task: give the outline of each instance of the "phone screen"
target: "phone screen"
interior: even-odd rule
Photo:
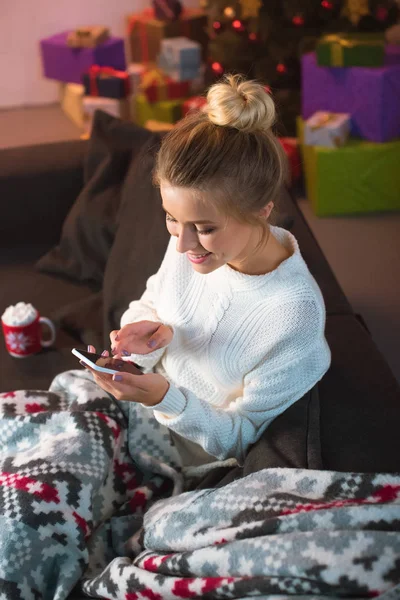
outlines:
[[[134,374],[139,375],[143,374],[141,367],[132,361],[124,360],[120,359],[116,359],[112,357],[105,357],[99,354],[85,351],[79,349],[79,354],[89,360],[93,365],[97,365],[104,368],[109,369],[116,372],[126,372]]]

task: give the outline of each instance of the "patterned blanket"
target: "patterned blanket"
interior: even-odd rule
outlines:
[[[179,457],[167,430],[155,421],[152,411],[134,403],[117,402],[98,387],[86,371],[71,371],[58,375],[47,392],[21,391],[0,394],[0,600],[65,600],[76,585],[82,595],[111,600],[154,600],[188,598],[304,598],[400,598],[400,475],[342,473],[292,469],[266,469],[221,488],[185,492]]]

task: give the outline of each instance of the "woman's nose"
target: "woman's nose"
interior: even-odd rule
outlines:
[[[186,229],[182,229],[180,233],[177,235],[177,239],[176,250],[181,253],[185,253],[188,251],[196,249],[198,246],[198,242],[197,235],[193,232],[191,232]]]

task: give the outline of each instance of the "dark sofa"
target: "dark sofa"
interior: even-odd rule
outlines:
[[[389,367],[375,345],[361,317],[355,314],[332,272],[318,244],[291,195],[285,194],[281,211],[293,219],[292,232],[298,240],[302,254],[322,290],[327,310],[326,334],[332,353],[332,366],[319,384],[321,453],[324,468],[342,471],[399,471],[400,389]],[[59,306],[88,298],[95,290],[91,286],[82,285],[40,273],[34,268],[35,261],[59,241],[62,224],[83,185],[83,164],[88,142],[78,141],[4,150],[0,151],[0,194],[2,205],[0,224],[0,311],[21,300],[32,302],[44,316],[52,316]],[[54,376],[61,371],[79,367],[70,349],[81,342],[70,332],[59,328],[55,347],[28,359],[11,358],[1,343],[0,358],[0,392],[15,389],[46,389]],[[148,274],[144,271],[134,273],[143,289]],[[147,236],[146,222],[142,224],[142,235]]]

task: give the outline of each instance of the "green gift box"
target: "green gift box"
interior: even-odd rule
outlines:
[[[400,139],[391,142],[377,143],[351,138],[345,146],[333,149],[319,146],[307,146],[303,144],[303,120],[298,117],[298,136],[300,140],[307,194],[314,213],[318,216],[328,216],[400,210]]]
[[[379,67],[384,65],[385,45],[383,34],[371,34],[367,33],[351,34],[344,34],[341,33],[322,36],[319,41],[316,50],[318,66],[343,67],[357,66],[368,67]]]
[[[143,127],[148,120],[153,120],[168,123],[175,123],[182,118],[182,111],[184,99],[169,100],[161,101],[153,103],[149,103],[146,97],[142,94],[132,97],[132,102],[134,103],[133,112],[135,122]]]

